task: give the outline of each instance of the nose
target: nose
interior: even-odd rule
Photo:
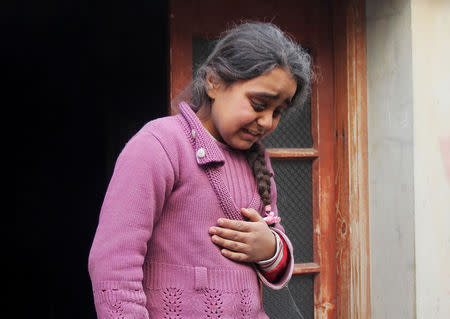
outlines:
[[[268,130],[272,128],[273,122],[273,115],[271,111],[269,110],[267,110],[260,113],[258,118],[257,121],[258,126],[263,128],[264,130]]]

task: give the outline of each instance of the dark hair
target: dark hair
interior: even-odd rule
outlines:
[[[226,87],[240,80],[250,80],[272,70],[276,67],[281,67],[290,72],[297,82],[297,90],[294,96],[293,104],[303,104],[310,92],[310,58],[309,54],[276,26],[270,23],[255,22],[241,24],[226,32],[221,39],[217,41],[214,49],[203,64],[198,68],[193,81],[193,104],[199,107],[212,102],[206,92],[208,88],[206,81],[207,74],[214,74]]]
[[[217,42],[213,51],[199,68],[195,74],[192,86],[192,101],[195,106],[202,107],[211,105],[211,100],[207,93],[208,86],[205,76],[210,75],[216,77],[224,86],[229,86],[238,81],[250,80],[274,69],[280,67],[290,72],[297,83],[297,89],[292,101],[292,105],[302,105],[307,98],[310,90],[310,58],[309,54],[276,26],[270,23],[252,22],[247,22],[234,27],[225,33]],[[256,179],[258,191],[265,206],[271,204],[270,187],[270,179],[271,175],[266,165],[265,152],[260,144],[255,143],[247,152],[247,158]]]

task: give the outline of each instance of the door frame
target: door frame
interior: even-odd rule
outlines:
[[[366,61],[365,0],[335,0],[333,4],[333,14],[335,95],[336,161],[335,165],[336,179],[336,222],[337,274],[337,318],[371,318],[370,291],[369,211],[368,206],[368,153]]]

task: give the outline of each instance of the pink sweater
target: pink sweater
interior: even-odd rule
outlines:
[[[186,103],[180,103],[180,114],[151,121],[140,130],[127,144],[119,157],[102,206],[98,226],[89,257],[89,268],[98,318],[267,318],[260,301],[258,279],[273,289],[281,289],[290,279],[293,268],[292,246],[279,224],[274,229],[286,242],[290,260],[285,273],[277,283],[269,283],[253,264],[234,262],[222,256],[218,247],[211,242],[208,230],[219,218],[242,219],[240,207],[254,208],[262,213],[262,204],[245,157],[240,151],[228,149],[214,140],[204,128],[195,114]],[[277,212],[275,184],[272,178],[273,210]]]

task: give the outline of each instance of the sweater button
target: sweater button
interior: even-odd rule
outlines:
[[[197,150],[196,155],[198,158],[202,158],[205,157],[206,153],[204,148],[201,148]]]
[[[191,134],[194,139],[196,138],[196,130],[194,129],[192,129]]]

